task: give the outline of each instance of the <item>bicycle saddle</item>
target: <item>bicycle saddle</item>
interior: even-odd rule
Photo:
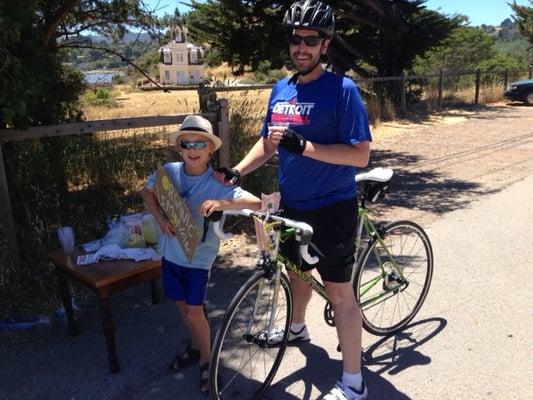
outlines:
[[[381,167],[377,167],[379,168],[375,168],[368,172],[359,174],[356,174],[355,179],[356,182],[370,181],[379,182],[388,182],[391,178],[393,174],[393,169],[385,169]]]

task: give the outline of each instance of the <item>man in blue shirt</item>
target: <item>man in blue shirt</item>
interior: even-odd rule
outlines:
[[[300,0],[293,4],[285,15],[284,22],[288,32],[290,58],[298,72],[290,79],[282,79],[272,88],[267,113],[260,138],[240,163],[227,173],[227,177],[238,178],[260,167],[277,152],[279,156],[279,183],[282,205],[287,217],[309,223],[314,229],[313,242],[322,253],[317,267],[333,306],[337,331],[343,357],[343,374],[341,379],[325,398],[333,400],[358,400],[367,398],[367,390],[361,375],[361,316],[350,280],[353,266],[357,215],[356,186],[354,179],[357,167],[365,167],[368,163],[371,137],[366,112],[356,86],[350,79],[325,71],[320,63],[321,55],[326,53],[334,31],[334,17],[331,7],[316,0]],[[305,323],[306,308],[313,290],[298,277],[289,272],[294,298],[293,318],[289,340],[310,340]],[[281,250],[293,259],[298,258],[296,246],[286,243]],[[307,271],[312,268],[303,262],[302,268]]]

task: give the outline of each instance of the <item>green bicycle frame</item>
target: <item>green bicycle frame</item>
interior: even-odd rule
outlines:
[[[354,281],[356,271],[362,262],[362,257],[364,254],[362,242],[363,234],[363,230],[369,239],[369,242],[375,240],[380,244],[372,250],[381,271],[381,273],[369,281],[361,284],[359,296],[360,299],[385,278],[386,275],[385,266],[388,262],[400,278],[402,282],[396,286],[391,288],[383,288],[383,291],[363,301],[361,300],[359,305],[361,308],[378,304],[387,296],[395,291],[406,287],[407,281],[403,274],[402,268],[398,265],[373,222],[371,221],[365,208],[359,207],[358,212],[359,221],[357,229],[355,248],[355,252],[356,268],[353,268],[351,279],[352,285]],[[277,263],[276,270],[275,279],[279,281],[279,275],[283,267],[292,272],[306,283],[325,300],[329,301],[324,285],[317,280],[313,275],[307,274],[299,267],[289,259],[275,249]],[[276,248],[279,246],[279,241],[284,241],[295,235],[295,228],[288,228],[281,231]],[[384,256],[380,255],[379,248],[381,248],[385,253],[387,261],[382,261]],[[277,289],[274,297],[277,299]]]
[[[390,293],[398,290],[401,286],[406,287],[407,281],[404,276],[401,268],[393,257],[375,225],[371,221],[365,208],[359,207],[358,212],[359,219],[358,230],[356,238],[356,265],[360,266],[363,261],[362,257],[364,254],[362,243],[362,234],[363,228],[369,240],[369,245],[371,240],[377,240],[381,249],[385,252],[388,259],[395,271],[403,281],[398,286],[391,288],[383,288],[383,292],[379,293],[368,299],[361,300],[359,305],[362,308],[381,299]],[[386,262],[382,262],[382,257],[379,253],[377,245],[372,250],[381,271],[381,273],[369,281],[361,284],[359,298],[362,299],[365,294],[385,278],[386,274],[385,267]],[[354,268],[352,275],[352,282],[354,281],[356,269]]]

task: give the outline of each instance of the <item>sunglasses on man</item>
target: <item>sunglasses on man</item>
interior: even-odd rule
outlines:
[[[293,45],[298,45],[303,41],[307,47],[314,47],[321,43],[323,39],[322,37],[318,36],[303,36],[296,34],[289,34],[288,37],[289,43]]]
[[[205,141],[191,141],[181,140],[179,144],[182,149],[186,149],[187,150],[192,149],[201,150],[205,148],[206,147],[208,143]]]

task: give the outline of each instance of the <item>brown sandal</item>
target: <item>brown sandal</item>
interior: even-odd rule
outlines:
[[[168,367],[168,369],[174,372],[178,372],[191,366],[198,362],[200,355],[199,350],[193,349],[189,344],[183,352],[176,355]]]

